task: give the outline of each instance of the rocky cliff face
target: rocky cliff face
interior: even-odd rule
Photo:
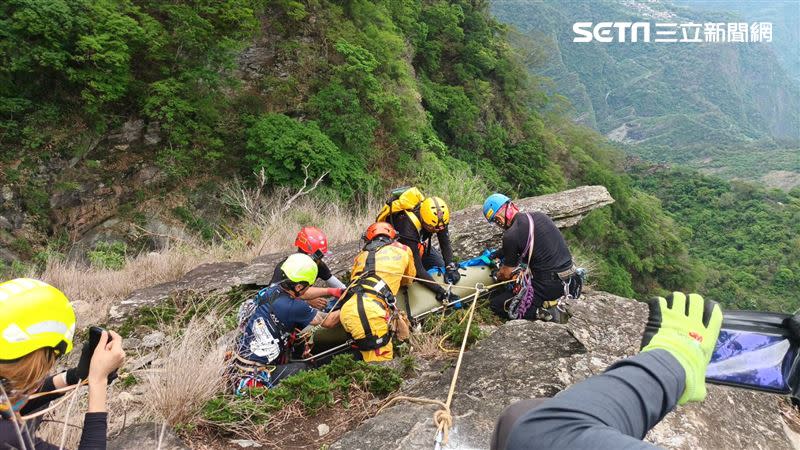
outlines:
[[[276,265],[287,253],[275,253],[260,256],[249,263],[236,262],[213,263],[200,266],[188,273],[180,280],[139,290],[112,307],[110,314],[112,320],[119,320],[138,308],[159,303],[177,292],[190,290],[201,294],[222,293],[241,286],[251,287],[268,284]],[[516,203],[525,211],[542,211],[549,214],[560,227],[570,226],[579,222],[589,211],[613,203],[613,199],[604,186],[585,186],[553,194],[522,199]],[[502,231],[498,227],[488,224],[482,215],[480,206],[474,206],[452,214],[451,239],[456,256],[470,257],[481,253],[485,248],[498,246]],[[353,259],[359,248],[359,242],[351,242],[332,248],[332,256],[325,260],[335,275],[350,269]]]
[[[538,322],[518,321],[507,322],[465,354],[452,406],[454,425],[447,448],[472,449],[488,448],[495,420],[505,407],[521,399],[551,396],[573,384],[602,371],[615,360],[637,353],[647,314],[646,304],[601,292],[589,292],[571,307],[574,317],[565,325]],[[716,449],[751,448],[792,449],[779,409],[780,396],[720,386],[710,386],[705,403],[678,407],[647,435],[646,440],[662,447],[672,449]],[[436,431],[432,418],[436,406],[401,403],[387,409],[342,437],[331,449],[354,450],[432,448]],[[402,395],[445,400],[454,368],[433,365],[403,386]]]
[[[573,317],[567,325],[512,320],[497,328],[465,354],[452,409],[455,420],[447,448],[487,448],[496,418],[506,406],[520,399],[551,396],[573,384],[602,371],[615,360],[637,353],[647,314],[646,304],[605,293],[589,291],[571,306]],[[663,447],[674,449],[758,448],[792,449],[789,430],[781,417],[779,396],[719,386],[710,386],[707,401],[678,408],[647,435],[647,440]],[[137,291],[112,308],[112,318],[119,320],[134,313],[138,307],[154,305],[182,291],[192,291],[203,294],[223,293],[238,287],[252,287],[267,283],[275,264],[285,254],[268,254],[248,263],[232,262],[209,264],[198,267],[179,280]],[[432,416],[437,407],[401,403],[366,421],[340,438],[332,447],[336,449],[393,449],[432,448],[435,431]],[[526,210],[546,211],[562,227],[577,223],[589,210],[614,202],[604,187],[587,186],[555,194],[524,199],[517,202]],[[477,254],[487,247],[498,245],[500,230],[485,223],[477,206],[453,214],[451,233],[456,252],[464,256]],[[445,400],[453,371],[452,360],[418,361],[417,375],[404,382],[401,395]],[[333,271],[340,273],[348,269],[359,243],[353,242],[335,247],[329,263]],[[135,448],[141,437],[130,437],[127,444],[116,442],[114,448]],[[143,432],[152,434],[152,427],[145,426]]]

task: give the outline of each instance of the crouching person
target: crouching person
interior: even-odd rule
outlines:
[[[233,376],[234,386],[237,394],[242,393],[246,388],[257,387],[273,388],[281,379],[311,367],[304,363],[289,363],[289,357],[296,332],[310,325],[319,325],[329,329],[339,323],[339,311],[325,315],[300,298],[317,278],[318,267],[315,261],[308,255],[297,253],[289,256],[280,266],[281,280],[260,291],[255,298],[247,301],[239,309],[239,324],[240,334],[237,338],[235,355],[233,357]]]
[[[390,328],[390,322],[404,317],[396,310],[395,297],[402,285],[410,284],[416,273],[412,251],[409,247],[395,241],[397,234],[394,228],[387,222],[377,222],[369,226],[364,236],[365,244],[362,250],[356,257],[352,272],[352,281],[347,291],[347,296],[341,310],[341,324],[352,337],[365,362],[392,360],[393,356],[392,332]]]

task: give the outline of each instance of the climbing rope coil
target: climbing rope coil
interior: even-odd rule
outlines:
[[[473,297],[473,301],[466,316],[467,318],[467,323],[458,356],[453,376],[450,385],[446,401],[442,402],[438,400],[425,398],[402,396],[393,397],[379,409],[378,413],[400,401],[407,401],[415,403],[430,404],[435,404],[441,408],[434,413],[433,420],[437,430],[435,438],[435,450],[448,443],[450,430],[453,424],[453,418],[450,408],[453,398],[469,334],[477,303],[478,297],[483,294],[494,288],[515,281],[513,280],[508,280],[487,286],[479,283],[472,287],[463,287],[469,289],[473,289],[476,291],[461,300],[466,301]]]

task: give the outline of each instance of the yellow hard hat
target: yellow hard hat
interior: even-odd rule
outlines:
[[[450,215],[449,209],[446,203],[439,197],[428,197],[420,203],[420,218],[425,229],[432,232],[442,231],[449,223]]]
[[[54,349],[59,356],[72,351],[76,320],[74,311],[67,298],[61,291],[46,283],[35,279],[19,278],[0,284],[0,361],[13,361],[42,348],[50,347]]]

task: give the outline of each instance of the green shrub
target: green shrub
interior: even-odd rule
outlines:
[[[93,249],[86,254],[92,266],[101,269],[120,270],[125,266],[126,260],[127,244],[120,242],[100,242],[95,245]]]
[[[282,380],[278,386],[273,389],[251,389],[243,396],[220,395],[210,400],[203,408],[203,416],[207,421],[221,425],[237,423],[247,420],[255,424],[267,424],[272,414],[295,402],[299,402],[305,412],[313,415],[324,407],[333,405],[337,397],[347,401],[353,386],[379,396],[386,395],[397,390],[402,382],[400,374],[393,368],[379,364],[369,364],[363,361],[357,361],[350,355],[336,355],[329,364],[317,369],[301,372]]]
[[[414,184],[422,189],[426,195],[434,195],[442,197],[453,212],[473,205],[482,204],[490,191],[482,177],[475,175],[467,163],[448,156],[438,157],[430,152],[423,152],[421,164],[414,164],[416,171]]]
[[[193,231],[199,234],[205,242],[209,242],[213,241],[216,234],[215,230],[210,223],[201,217],[198,217],[191,212],[187,207],[179,206],[172,209],[176,217],[177,217]]]
[[[343,197],[348,198],[357,192],[366,192],[377,183],[374,178],[367,174],[363,161],[344,153],[323,133],[314,121],[302,123],[283,114],[267,114],[259,118],[247,131],[247,153],[245,158],[251,165],[252,172],[257,173],[263,169],[269,183],[300,187],[304,180],[306,166],[311,183],[324,173],[329,172],[324,183],[330,186]]]

